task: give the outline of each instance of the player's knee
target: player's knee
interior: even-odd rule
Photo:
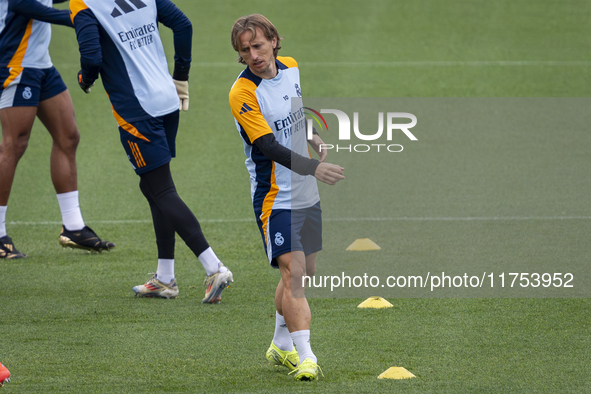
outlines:
[[[169,201],[167,202],[172,202],[180,204],[184,204],[176,189],[177,188],[173,185],[168,184],[163,186],[153,193],[154,200],[158,202]]]
[[[178,194],[170,172],[169,165],[168,163],[162,166],[141,175],[140,188],[146,197],[150,196],[159,205],[164,201],[177,203],[182,202]]]
[[[14,138],[2,138],[0,145],[0,151],[4,156],[8,155],[13,157],[17,160],[21,158],[25,152],[28,146],[29,137],[29,133],[23,133],[18,135]]]
[[[56,141],[60,146],[63,150],[69,153],[75,154],[78,145],[80,140],[80,134],[77,128],[71,128],[59,136],[59,141]]]
[[[22,138],[18,138],[16,142],[14,147],[14,151],[17,157],[20,158],[25,152],[28,146],[29,137],[24,137]]]
[[[300,266],[294,266],[292,265],[290,272],[291,279],[295,281],[295,283],[301,283],[303,277],[308,275],[306,272],[305,268]]]
[[[292,283],[301,283],[302,278],[307,275],[306,270],[305,263],[296,258],[295,260],[292,253],[287,253],[277,257],[278,266],[281,272],[282,282],[285,287],[290,288]]]
[[[291,276],[289,281],[290,283],[288,291],[289,291],[292,297],[296,298],[300,298],[305,297],[304,293],[306,284],[310,276],[306,274],[304,267],[294,267],[291,271]]]

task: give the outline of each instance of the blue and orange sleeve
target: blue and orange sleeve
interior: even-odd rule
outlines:
[[[277,56],[277,60],[289,68],[299,68],[298,65],[297,61],[294,58],[290,57]]]
[[[74,23],[74,20],[77,14],[81,11],[88,9],[88,7],[84,2],[83,0],[71,0],[69,4],[70,20],[71,18],[72,23]]]
[[[59,10],[52,7],[48,7],[35,0],[8,0],[8,9],[11,11],[36,20],[49,23],[73,27],[72,23],[68,15],[68,11],[64,10]]]
[[[80,54],[80,60],[82,72],[82,77],[85,82],[92,84],[98,77],[102,61],[102,54],[100,42],[99,27],[99,23],[94,14],[82,0],[71,0],[69,5],[70,9],[70,16],[76,31]]]
[[[232,113],[234,117],[244,130],[251,144],[258,138],[266,134],[272,134],[272,131],[261,112],[256,96],[256,84],[247,78],[239,78],[234,85],[229,95],[229,100]]]

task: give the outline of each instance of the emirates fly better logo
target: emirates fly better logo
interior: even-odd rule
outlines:
[[[416,116],[410,113],[398,112],[380,112],[377,114],[378,118],[378,130],[372,134],[365,134],[360,131],[359,112],[353,112],[353,128],[351,125],[351,121],[348,115],[343,111],[336,109],[321,109],[320,112],[308,107],[304,107],[306,111],[305,113],[311,117],[307,119],[307,137],[310,141],[313,137],[313,126],[315,121],[321,129],[328,131],[328,126],[325,119],[321,114],[332,114],[336,116],[339,124],[338,131],[338,137],[339,141],[351,141],[352,137],[351,132],[351,128],[356,138],[363,141],[376,141],[382,137],[385,128],[386,134],[386,141],[392,142],[394,133],[399,131],[412,141],[417,141],[417,139],[410,130],[417,124],[417,120]],[[397,153],[403,151],[403,146],[399,144],[383,143],[364,143],[362,144],[320,144],[320,150],[331,150],[363,153],[372,151]],[[404,119],[410,120],[410,123],[397,123]],[[386,124],[384,128],[384,119]]]

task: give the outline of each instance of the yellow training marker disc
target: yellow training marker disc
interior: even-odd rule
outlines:
[[[361,238],[363,239],[358,239],[353,242],[346,250],[349,251],[360,251],[375,250],[379,250],[381,249],[378,245],[368,238]]]
[[[402,367],[391,367],[378,376],[378,379],[406,379],[413,378],[416,376],[404,368]]]
[[[371,297],[366,300],[358,305],[358,308],[383,308],[394,307],[391,303],[384,299],[385,298],[374,296],[376,297]]]

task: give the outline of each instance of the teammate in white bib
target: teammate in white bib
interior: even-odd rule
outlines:
[[[337,165],[326,163],[326,150],[320,151],[320,145],[324,143],[316,133],[309,142],[306,137],[306,122],[303,111],[298,65],[293,58],[277,56],[281,39],[274,25],[262,15],[255,14],[237,19],[232,29],[231,38],[233,47],[238,53],[240,63],[247,65],[234,84],[229,95],[230,106],[239,132],[242,137],[247,158],[245,163],[250,175],[253,206],[270,264],[280,270],[281,278],[275,291],[276,323],[274,338],[266,354],[267,359],[274,364],[289,367],[297,381],[317,379],[319,370],[317,359],[310,346],[310,332],[311,312],[303,291],[302,277],[314,275],[315,269],[316,253],[322,249],[322,225],[320,204],[316,179],[332,185],[343,179],[343,168]],[[320,160],[311,159],[308,150],[308,143],[319,156]]]
[[[174,272],[175,232],[179,235],[200,261],[206,272],[204,303],[219,303],[222,292],[233,280],[232,272],[222,264],[208,243],[196,218],[177,193],[168,164],[175,155],[175,141],[179,120],[179,109],[189,110],[188,78],[191,60],[192,26],[188,18],[169,0],[70,0],[70,9],[79,44],[82,68],[78,75],[80,86],[87,94],[99,75],[111,102],[114,115],[118,123],[121,141],[133,168],[140,177],[140,188],[149,203],[153,220],[158,252],[158,264],[156,274],[144,284],[133,287],[136,296],[149,297],[176,298],[179,292]],[[173,76],[170,76],[158,29],[158,22],[174,30],[175,64]]]

